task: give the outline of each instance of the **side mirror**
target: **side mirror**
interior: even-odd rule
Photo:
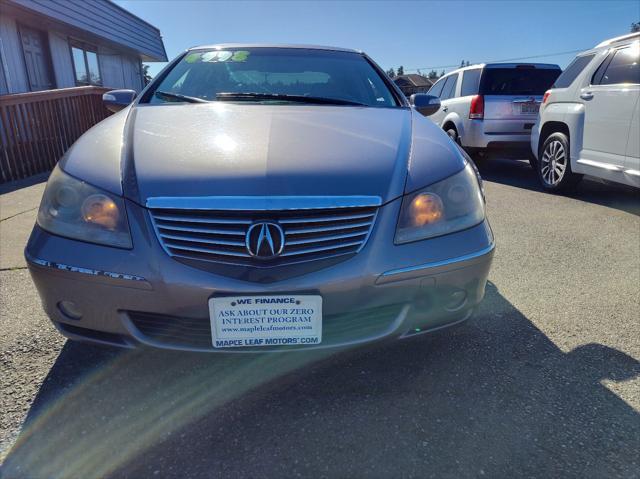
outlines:
[[[109,111],[113,112],[117,112],[121,110],[133,102],[137,94],[134,90],[121,89],[119,90],[114,90],[104,93],[102,97],[103,102],[105,106]]]
[[[425,116],[429,116],[435,113],[440,109],[441,105],[439,98],[435,96],[426,94],[419,94],[421,93],[411,95],[410,100],[410,104],[420,113]]]

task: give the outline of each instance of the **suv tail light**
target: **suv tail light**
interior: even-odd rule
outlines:
[[[543,105],[546,104],[547,101],[551,93],[551,91],[549,90],[545,92],[543,97],[542,102]]]
[[[483,95],[476,95],[472,98],[469,115],[469,119],[484,119],[484,99]]]

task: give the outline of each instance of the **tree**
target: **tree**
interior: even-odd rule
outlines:
[[[149,71],[149,65],[143,65],[142,70],[143,77],[145,85],[149,84],[149,83],[152,79],[153,78]]]
[[[428,78],[431,80],[435,80],[440,77],[438,75],[438,74],[436,70],[431,70],[428,74]]]
[[[397,76],[404,75],[404,69],[402,65],[398,67],[397,72]]]
[[[470,66],[470,63],[467,59],[465,67],[466,65],[467,67]]]
[[[464,58],[461,62],[460,67],[461,68],[465,66],[465,62]]]
[[[441,75],[440,73],[440,77],[444,76],[445,74],[445,70],[442,70]]]
[[[386,71],[386,73],[390,78],[394,78],[396,76],[394,68],[390,68],[390,69]]]
[[[631,33],[640,32],[640,20],[639,22],[635,22],[631,24],[631,30],[630,28]]]

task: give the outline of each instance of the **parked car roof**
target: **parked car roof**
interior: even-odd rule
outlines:
[[[532,66],[536,68],[547,69],[557,69],[560,67],[556,64],[539,63],[521,62],[515,63],[491,63],[483,65],[486,68],[510,68],[520,66]]]
[[[634,32],[632,33],[631,33],[616,37],[606,40],[598,44],[595,48],[598,48],[610,45],[617,42],[626,40],[638,37],[640,38],[640,32]]]
[[[195,46],[188,49],[188,50],[211,49],[240,48],[284,48],[307,49],[321,50],[336,51],[358,53],[362,53],[362,51],[358,50],[330,46],[295,44],[278,44],[256,43],[223,43],[221,44],[215,44]]]
[[[442,76],[448,76],[452,74],[461,72],[472,69],[485,68],[513,68],[524,65],[528,66],[532,66],[536,68],[543,69],[560,69],[559,65],[553,64],[541,63],[519,62],[517,63],[487,63],[477,64],[466,66],[462,68],[457,69],[447,73]]]

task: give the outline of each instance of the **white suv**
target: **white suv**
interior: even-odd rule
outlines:
[[[544,188],[551,191],[565,190],[575,185],[584,174],[640,188],[640,33],[634,33],[606,41],[577,56],[557,80],[550,91],[545,93],[539,117],[531,135],[531,149],[539,160],[537,167],[539,178]]]
[[[489,150],[500,150],[503,155],[530,156],[530,132],[535,122],[543,94],[562,72],[557,65],[539,64],[495,63],[475,65],[456,70],[444,76],[429,89],[429,94],[440,98],[441,107],[438,112],[429,117],[472,155],[483,154]]]

